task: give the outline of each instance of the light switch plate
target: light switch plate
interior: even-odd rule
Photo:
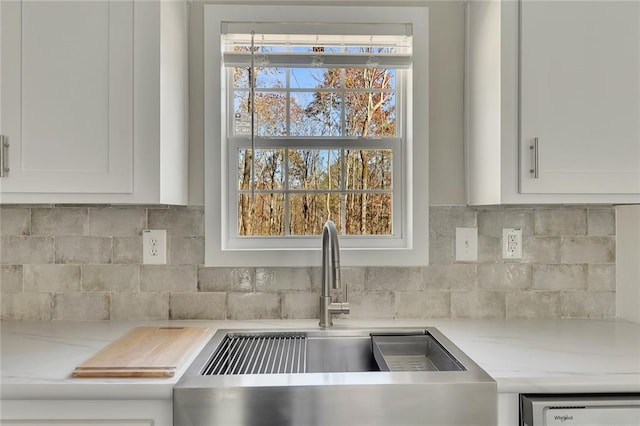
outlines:
[[[472,262],[478,260],[477,248],[478,244],[478,237],[477,228],[456,228],[456,261],[467,262]]]
[[[167,264],[167,243],[166,230],[151,230],[145,229],[142,234],[143,236],[143,264]]]
[[[502,237],[502,255],[503,259],[522,259],[522,230],[517,228],[503,228]]]

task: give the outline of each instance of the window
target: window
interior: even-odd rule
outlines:
[[[236,6],[206,5],[205,10],[205,70],[206,264],[230,266],[319,265],[320,234],[325,220],[334,220],[341,235],[342,265],[387,265],[427,264],[427,121],[428,115],[426,37],[427,9],[410,7]]]

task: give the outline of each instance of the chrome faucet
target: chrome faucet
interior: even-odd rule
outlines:
[[[341,313],[350,314],[350,307],[347,301],[343,302],[331,303],[330,288],[336,289],[340,288],[340,258],[338,238],[338,233],[335,224],[329,219],[324,226],[322,236],[322,292],[320,298],[320,312],[319,325],[323,328],[333,327],[332,315]]]

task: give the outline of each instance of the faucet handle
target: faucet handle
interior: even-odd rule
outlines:
[[[328,309],[330,314],[349,314],[350,312],[350,304],[346,302],[335,302],[330,304]]]

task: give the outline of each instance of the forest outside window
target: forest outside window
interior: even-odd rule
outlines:
[[[230,206],[229,216],[237,226],[233,231],[240,237],[275,237],[320,235],[325,220],[334,221],[340,234],[347,236],[375,235],[392,237],[400,233],[401,220],[394,221],[402,203],[402,184],[394,178],[394,170],[401,171],[403,70],[397,64],[410,65],[410,36],[366,36],[278,34],[227,34],[224,58],[227,76],[227,105],[230,170],[237,169],[236,187],[229,190],[234,201]],[[250,135],[252,103],[254,114],[254,134]],[[277,30],[287,30],[287,24],[278,24]],[[251,42],[255,50],[251,56]]]
[[[263,262],[268,265],[279,255],[299,256],[292,264],[314,263],[307,260],[318,256],[307,251],[317,251],[324,222],[329,219],[335,222],[341,237],[341,247],[347,251],[397,249],[411,249],[414,242],[412,209],[416,200],[408,190],[414,186],[409,171],[413,169],[414,99],[412,73],[414,65],[414,23],[408,22],[370,23],[360,9],[336,7],[341,10],[358,13],[361,22],[305,22],[280,20],[276,23],[219,19],[220,119],[219,133],[222,173],[220,181],[220,220],[215,249],[218,255],[225,251],[252,251],[254,264],[263,263],[254,256],[266,251],[276,251]],[[303,10],[311,7],[290,7],[288,11]],[[317,15],[307,10],[306,18]]]

